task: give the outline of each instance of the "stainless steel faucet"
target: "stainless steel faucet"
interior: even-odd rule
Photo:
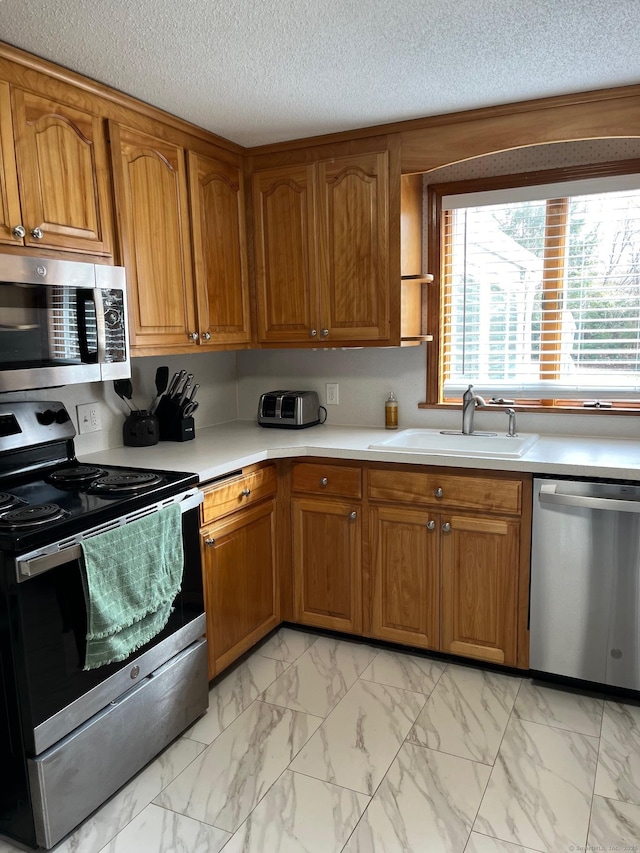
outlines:
[[[508,424],[508,430],[507,437],[517,437],[516,424],[516,413],[513,408],[509,408],[505,410],[507,411],[509,421]]]
[[[474,394],[472,390],[473,386],[470,384],[464,393],[462,399],[462,434],[471,435],[474,431],[473,424],[475,408],[478,406],[486,406],[485,400],[479,395]]]

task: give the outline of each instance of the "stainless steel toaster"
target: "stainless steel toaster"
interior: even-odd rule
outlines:
[[[262,394],[259,403],[257,420],[258,424],[264,427],[291,428],[297,429],[312,426],[320,423],[320,413],[321,409],[317,392],[311,391],[277,390]]]

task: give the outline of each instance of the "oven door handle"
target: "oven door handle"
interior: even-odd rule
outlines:
[[[77,542],[61,549],[31,557],[27,556],[16,559],[16,569],[17,581],[21,582],[46,572],[58,566],[81,558],[82,552],[80,541],[91,537],[114,527],[114,523],[107,523],[79,536]],[[197,488],[181,496],[177,496],[172,502],[179,504],[182,514],[199,506],[204,501],[204,493]],[[139,511],[123,518],[117,522],[124,524],[141,518],[165,508],[170,502],[153,505],[145,511]]]

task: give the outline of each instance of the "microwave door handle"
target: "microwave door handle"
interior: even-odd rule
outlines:
[[[97,360],[99,364],[104,364],[106,360],[106,333],[105,310],[103,298],[103,289],[96,288],[92,291],[95,308],[97,343]]]
[[[102,307],[102,293],[96,289],[85,290],[77,289],[77,307],[78,339],[81,362],[89,364],[100,363],[104,360],[106,345],[104,319]],[[89,350],[87,319],[87,303],[93,304],[96,323],[96,350]],[[99,328],[102,327],[102,334]]]

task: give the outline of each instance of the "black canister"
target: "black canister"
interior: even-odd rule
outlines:
[[[123,442],[125,446],[132,446],[136,447],[149,446],[157,444],[159,440],[159,426],[157,418],[145,410],[132,411],[123,424]]]

